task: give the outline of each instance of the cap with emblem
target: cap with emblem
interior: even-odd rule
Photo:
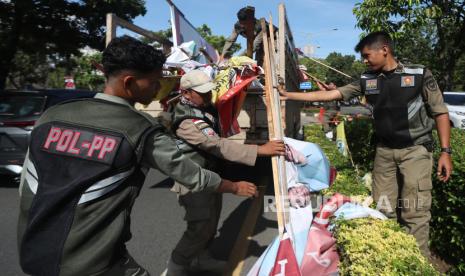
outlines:
[[[204,72],[200,70],[192,70],[181,77],[180,84],[180,88],[183,89],[190,89],[194,90],[199,93],[207,93],[214,89],[216,85],[212,82],[211,78]]]

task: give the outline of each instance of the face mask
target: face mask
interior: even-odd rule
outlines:
[[[180,100],[182,104],[184,104],[194,107],[198,107],[198,105],[189,100],[183,96],[182,95]]]

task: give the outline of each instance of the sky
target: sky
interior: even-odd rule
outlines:
[[[315,50],[313,57],[324,58],[331,52],[338,52],[344,54],[357,55],[353,50],[358,41],[361,30],[355,27],[356,19],[352,12],[353,7],[357,1],[351,0],[265,0],[171,0],[194,26],[199,26],[205,23],[212,29],[213,34],[229,36],[237,19],[236,14],[239,9],[248,5],[255,7],[256,18],[266,17],[267,21],[271,12],[273,23],[277,26],[278,14],[278,4],[285,3],[289,23],[293,33],[296,46],[302,48],[306,45],[313,45]],[[170,11],[169,6],[165,0],[146,0],[147,13],[134,19],[135,24],[146,29],[155,31],[169,28]],[[244,37],[239,37],[237,42],[241,43],[244,50],[245,42]],[[118,30],[118,34],[125,31]]]

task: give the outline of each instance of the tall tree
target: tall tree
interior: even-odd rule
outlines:
[[[465,54],[465,1],[461,0],[400,0],[396,1],[390,0],[366,0],[356,4],[353,11],[357,18],[357,26],[363,30],[369,32],[381,30],[385,30],[392,34],[397,43],[396,50],[410,49],[410,54],[419,56],[426,59],[425,64],[436,73],[440,87],[444,90],[451,90],[454,86],[454,73],[457,68],[458,62]]]
[[[2,55],[0,62],[0,91],[5,87],[6,80],[11,71],[16,54],[26,55],[33,55],[45,57],[52,56],[61,57],[65,59],[70,59],[71,55],[79,55],[79,49],[87,45],[97,49],[104,49],[104,41],[106,13],[111,12],[124,19],[130,21],[135,17],[146,12],[145,1],[141,0],[62,0],[14,0],[12,1],[0,1],[0,51]]]
[[[217,50],[221,53],[224,45],[226,41],[226,37],[225,37],[221,35],[213,35],[211,29],[208,25],[204,24],[201,25],[201,26],[197,28],[197,30],[203,38]],[[238,43],[234,43],[231,49],[231,55],[241,49],[241,45]]]
[[[332,67],[351,76],[353,80],[343,75],[332,70],[328,70],[326,74],[326,78],[327,82],[332,82],[338,86],[342,86],[354,80],[358,79],[360,75],[363,71],[365,66],[360,66],[361,62],[357,60],[354,55],[343,55],[339,53],[333,52],[326,57],[326,63]]]

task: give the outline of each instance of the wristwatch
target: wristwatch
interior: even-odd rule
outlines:
[[[441,152],[447,153],[447,154],[451,155],[452,153],[452,149],[449,147],[444,147],[446,148],[441,148]]]

